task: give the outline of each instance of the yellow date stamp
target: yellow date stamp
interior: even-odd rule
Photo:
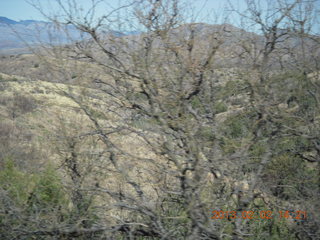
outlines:
[[[299,210],[295,211],[273,211],[269,210],[251,211],[231,211],[213,210],[211,215],[211,219],[248,219],[252,220],[253,219],[262,219],[269,220],[275,218],[275,217],[289,219],[302,220],[306,220],[307,218],[307,213],[308,212]]]

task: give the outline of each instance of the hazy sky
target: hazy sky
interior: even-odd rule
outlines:
[[[14,20],[24,20],[28,19],[37,20],[44,20],[43,16],[33,7],[27,2],[33,0],[0,0],[0,15]],[[219,0],[196,0],[192,1],[196,11],[202,11],[202,15],[204,18],[204,14],[213,9],[219,13],[227,1]],[[53,9],[52,5],[54,5],[55,0],[38,0],[45,8]],[[85,9],[91,6],[91,0],[76,0],[77,4],[81,5]],[[101,4],[102,9],[99,9],[98,14],[103,14],[103,7],[108,7],[107,4]],[[107,3],[114,6],[117,0],[106,0]],[[231,1],[237,5],[239,0],[233,0]],[[52,4],[50,7],[48,3]]]
[[[56,0],[0,0],[0,16],[8,17],[14,20],[25,20],[29,19],[34,20],[45,20],[45,18],[33,7],[27,1],[39,2],[46,11],[47,12],[53,11],[58,8],[54,8]],[[196,22],[219,23],[216,19],[212,19],[212,16],[217,16],[224,17],[223,13],[225,13],[224,8],[229,1],[236,9],[243,10],[245,7],[244,0],[181,0],[184,4],[188,1],[188,7],[193,6],[193,12],[202,12],[197,16],[196,20],[191,20]],[[115,7],[118,6],[117,3],[122,2],[123,3],[128,1],[126,0],[103,0],[96,12],[96,16],[101,16]],[[86,12],[92,5],[92,1],[101,1],[99,0],[71,0],[76,2]],[[235,14],[229,16],[228,22],[237,26],[239,23],[239,17]],[[271,2],[273,0],[256,0],[260,2],[262,7],[265,7],[267,2]],[[313,24],[313,29],[317,28],[316,31],[319,32],[319,22]],[[318,11],[320,8],[320,0],[317,0],[317,6]],[[190,16],[189,11],[185,15]],[[69,1],[67,0],[60,0],[63,2]],[[206,17],[210,15],[211,19]],[[268,7],[272,7],[271,3]],[[59,14],[59,12],[55,12],[55,14]],[[294,0],[287,0],[292,1]]]
[[[35,11],[33,7],[32,7],[23,0],[0,0],[0,16],[2,16],[15,20],[36,19],[42,19],[41,15]]]

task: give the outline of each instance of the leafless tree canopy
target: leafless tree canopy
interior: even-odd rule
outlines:
[[[229,5],[229,11],[240,20],[237,27],[226,22],[217,24],[190,22],[190,17],[185,15],[188,5],[178,0],[145,0],[126,2],[101,16],[97,14],[99,8],[108,2],[92,0],[92,9],[83,9],[74,1],[56,0],[60,15],[48,15],[36,1],[32,3],[50,20],[61,26],[73,26],[83,33],[83,40],[64,46],[47,46],[37,53],[54,77],[51,81],[84,86],[97,92],[95,96],[87,89],[78,94],[70,89],[60,89],[61,93],[75,104],[79,118],[69,119],[63,114],[55,117],[48,131],[52,149],[59,162],[58,170],[49,169],[36,181],[38,187],[26,193],[25,201],[17,201],[7,185],[0,185],[0,238],[5,239],[220,239],[319,239],[320,155],[320,102],[318,1],[286,0],[259,1],[246,0],[246,9],[242,12]],[[251,212],[272,211],[272,219],[229,218],[213,219],[215,211],[235,211],[239,214]],[[295,214],[299,211],[307,211],[307,219],[290,219],[280,216],[280,211]],[[2,166],[4,170],[23,178],[13,166]],[[17,107],[24,111],[30,111],[21,104],[17,98]],[[101,100],[104,104],[95,104],[94,98]]]

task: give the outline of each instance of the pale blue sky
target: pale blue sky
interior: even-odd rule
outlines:
[[[28,19],[35,20],[44,20],[43,16],[35,9],[30,4],[26,3],[33,0],[0,0],[0,15],[14,20],[24,20]],[[214,9],[217,13],[221,13],[221,10],[227,1],[215,0],[192,0],[194,6],[197,11],[201,10],[204,14],[210,10]],[[76,0],[76,3],[80,5],[85,9],[91,7],[91,0]],[[48,9],[52,9],[52,5],[54,5],[55,0],[42,0],[38,1],[45,7],[48,7],[48,2],[52,4]],[[107,0],[106,2],[114,6],[117,0]],[[232,2],[239,6],[239,0],[232,0]],[[101,4],[101,7],[108,7],[105,5]],[[97,12],[102,14],[102,9]]]
[[[17,21],[20,20],[25,20],[29,19],[34,20],[46,20],[34,7],[27,3],[32,1],[41,3],[44,8],[46,12],[54,11],[55,7],[54,7],[56,0],[0,0],[0,16],[7,17]],[[224,8],[227,4],[228,1],[231,2],[236,9],[244,10],[245,6],[245,0],[182,0],[183,4],[188,1],[188,7],[193,6],[193,13],[197,12],[201,12],[194,21],[197,22],[220,23],[217,19],[213,19],[213,16],[225,17],[225,13]],[[117,6],[117,2],[127,2],[127,0],[102,0],[97,11],[96,12],[96,16],[100,16],[106,13],[106,9],[109,10]],[[99,0],[73,0],[81,7],[86,11],[92,6],[92,1],[101,1]],[[236,17],[236,15],[230,15],[228,22],[237,26],[239,23],[239,17]],[[257,0],[261,5],[259,6],[266,6],[266,3],[271,0]],[[313,30],[319,33],[319,22],[313,24],[313,28],[318,28]],[[320,6],[320,0],[316,0],[317,4],[316,6],[319,12]],[[185,14],[189,17],[189,11]],[[64,2],[68,0],[60,0]],[[269,7],[273,7],[270,4]],[[209,18],[206,16],[210,16]],[[287,0],[292,1],[294,0]]]
[[[23,0],[0,0],[0,16],[2,16],[15,20],[20,20],[33,19],[38,20],[42,19],[42,15],[35,11],[33,7],[28,4]]]

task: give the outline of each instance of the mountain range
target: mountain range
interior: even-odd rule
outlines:
[[[81,33],[77,30],[71,26],[58,28],[52,23],[43,21],[31,20],[25,20],[17,21],[4,17],[0,17],[0,53],[21,53],[28,52],[28,46],[34,46],[40,44],[48,44],[48,43],[56,45],[68,43],[68,42],[79,39],[81,37]]]
[[[20,20],[19,22],[5,17],[0,16],[0,24],[22,24],[27,25],[32,23],[36,23],[43,22],[44,24],[44,21],[30,20]]]

